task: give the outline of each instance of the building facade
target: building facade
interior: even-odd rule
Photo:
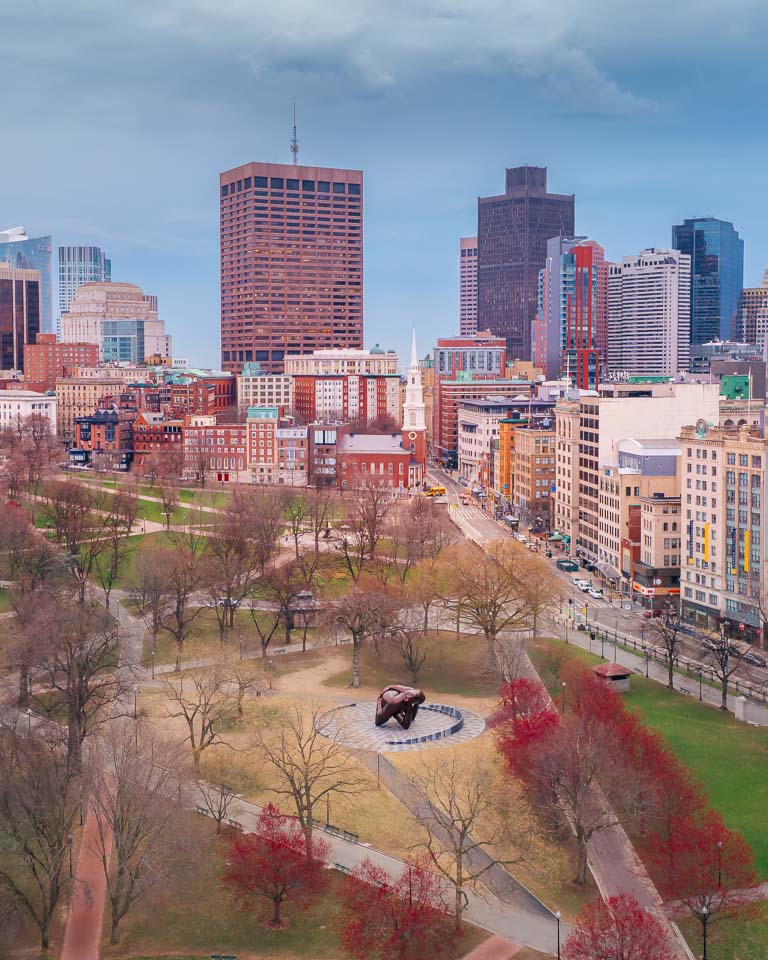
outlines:
[[[59,343],[54,333],[37,334],[35,342],[27,344],[24,351],[24,380],[45,384],[45,389],[55,390],[56,381],[75,371],[78,367],[98,364],[99,352],[97,345],[88,343]]]
[[[247,448],[248,427],[244,424],[219,424],[213,415],[193,415],[185,418],[182,432],[183,442],[184,472],[186,476],[200,480],[204,476],[216,482],[244,482],[248,480]]]
[[[98,246],[59,246],[58,251],[58,276],[59,290],[58,305],[59,317],[69,310],[71,302],[78,288],[85,283],[111,281],[111,261]]]
[[[25,350],[28,344],[34,343],[41,328],[41,292],[40,275],[38,270],[14,267],[2,259],[0,254],[0,371],[23,370],[24,366]]]
[[[79,286],[70,303],[70,309],[61,317],[61,341],[65,343],[84,342],[97,344],[102,361],[135,364],[144,362],[145,358],[156,354],[162,357],[171,357],[171,338],[165,334],[164,325],[158,318],[155,297],[143,294],[137,285],[126,283],[90,283]]]
[[[31,391],[19,390],[2,390],[0,394],[0,430],[17,426],[31,416],[44,418],[50,422],[51,432],[56,432],[56,397]]]
[[[237,378],[237,399],[239,408],[243,410],[253,406],[269,406],[278,405],[292,411],[294,404],[294,378],[287,374],[269,374],[260,370],[260,364],[253,362],[248,362],[243,365],[243,371]]]
[[[648,249],[609,266],[608,346],[607,357],[608,371],[613,374],[676,376],[680,371],[688,371],[690,363],[690,256],[676,250]]]
[[[574,196],[547,193],[547,168],[523,166],[506,170],[505,191],[503,195],[478,199],[478,328],[505,337],[510,358],[531,359],[531,330],[537,309],[539,273],[544,267],[547,254],[547,241],[558,235],[574,236]]]
[[[743,262],[744,244],[732,223],[709,217],[687,219],[672,228],[672,247],[690,258],[690,317],[691,343],[705,343],[717,339],[730,340],[740,294],[743,284]]]
[[[66,444],[73,444],[75,437],[75,419],[92,414],[108,398],[118,397],[124,386],[122,381],[113,379],[65,378],[56,381],[56,399],[57,433]]]
[[[745,343],[756,345],[762,359],[768,359],[768,269],[766,269],[759,288],[743,288],[739,295],[734,326],[734,338]]]
[[[683,455],[682,505],[684,520],[681,608],[684,619],[704,629],[717,629],[722,625],[728,634],[753,642],[763,643],[766,579],[763,557],[765,530],[764,489],[767,448],[763,429],[712,426],[707,417],[682,427],[680,438]]]
[[[556,472],[556,438],[553,418],[550,426],[544,429],[532,427],[516,430],[512,475],[513,503],[517,515],[524,518],[531,527],[550,531],[554,512],[553,504]]]
[[[477,333],[478,327],[477,260],[477,237],[460,238],[459,289],[459,328],[461,336],[471,336]]]
[[[481,483],[487,486],[491,485],[490,474],[490,459],[492,444],[499,438],[501,421],[509,417],[514,407],[510,402],[492,395],[480,399],[469,399],[460,401],[458,413],[458,465],[459,475],[469,483]]]
[[[362,348],[363,338],[363,175],[361,171],[270,163],[249,163],[220,174],[221,280],[221,345],[223,369],[239,373],[245,361],[258,361],[268,373],[283,373],[285,354],[308,353],[325,346]]]
[[[12,269],[29,270],[37,271],[39,275],[39,332],[54,332],[53,317],[52,246],[50,235],[30,239],[22,226],[0,232],[0,263],[8,263]]]

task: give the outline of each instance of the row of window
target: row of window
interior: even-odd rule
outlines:
[[[361,185],[356,183],[334,182],[289,178],[256,176],[244,178],[230,184],[221,186],[221,196],[224,197],[253,187],[278,189],[299,190],[312,193],[314,192],[359,195],[361,194]]]

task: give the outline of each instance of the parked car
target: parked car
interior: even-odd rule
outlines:
[[[660,609],[652,608],[647,610],[643,611],[643,618],[649,619],[656,618],[662,616],[663,611]]]
[[[578,585],[578,589],[585,593],[591,591],[592,586],[590,581],[582,580]]]
[[[768,665],[764,657],[752,651],[750,651],[742,655],[742,660],[750,665],[764,668]]]
[[[591,597],[595,599],[603,599],[603,592],[601,588],[597,587],[590,587],[588,592]]]

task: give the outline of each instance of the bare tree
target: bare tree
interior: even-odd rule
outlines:
[[[238,509],[248,536],[252,542],[260,572],[264,575],[267,565],[276,555],[278,542],[285,527],[283,492],[268,488],[260,488],[235,495],[235,504]]]
[[[527,612],[527,621],[530,626],[532,643],[537,643],[540,626],[547,614],[556,611],[560,602],[560,584],[553,574],[551,569],[542,556],[528,556],[524,569],[524,573],[519,579],[520,597]]]
[[[415,568],[407,586],[407,595],[410,602],[420,607],[423,614],[423,630],[428,631],[430,615],[434,606],[439,603],[447,580],[448,559],[446,554],[446,558],[425,559]]]
[[[161,682],[169,702],[167,709],[168,715],[175,718],[182,718],[186,726],[185,742],[189,743],[195,775],[199,778],[201,757],[208,748],[224,742],[224,728],[235,719],[236,701],[229,688],[229,677],[221,662],[215,661],[212,665],[186,674],[165,676]]]
[[[730,679],[742,666],[744,661],[737,655],[730,638],[726,636],[723,628],[713,633],[705,640],[705,647],[704,660],[709,666],[720,685],[721,693],[721,710],[727,711],[728,707],[727,701]]]
[[[46,604],[42,604],[33,628],[40,638],[34,670],[46,688],[46,694],[61,702],[67,718],[67,753],[74,770],[79,768],[83,743],[87,735],[99,728],[109,717],[112,707],[124,697],[130,679],[124,666],[117,670],[118,638],[114,622],[102,607],[91,603],[81,606],[53,598]]]
[[[244,658],[237,652],[233,650],[223,653],[217,660],[222,664],[222,670],[225,680],[234,696],[236,717],[238,722],[242,722],[244,718],[244,702],[247,696],[260,696],[269,687],[269,680],[264,662]]]
[[[329,603],[326,612],[326,619],[329,625],[340,627],[350,633],[352,641],[352,687],[356,690],[360,685],[360,652],[365,642],[370,639],[378,639],[393,626],[397,614],[398,602],[392,595],[384,592],[378,584],[360,580],[341,600]]]
[[[322,722],[322,712],[316,704],[310,704],[307,709],[301,704],[292,704],[276,717],[272,717],[254,731],[252,741],[253,749],[258,759],[269,764],[276,776],[277,784],[271,791],[290,800],[295,808],[297,818],[307,840],[307,857],[311,859],[313,830],[317,812],[326,798],[334,794],[357,794],[364,788],[365,780],[356,763],[342,743],[343,731],[319,733]]]
[[[26,417],[20,417],[4,431],[0,442],[7,452],[8,458],[16,461],[20,471],[23,475],[25,484],[36,499],[41,482],[51,471],[52,466],[61,450],[61,445],[53,432],[48,418],[39,414],[32,414]]]
[[[208,541],[205,565],[205,579],[208,596],[216,615],[222,645],[226,642],[228,633],[234,628],[235,614],[252,588],[260,570],[260,560],[254,542],[249,536],[248,525],[244,523],[239,501],[233,501],[223,514],[218,515]]]
[[[169,533],[169,544],[159,551],[166,565],[168,592],[170,600],[167,611],[162,620],[162,626],[173,635],[176,645],[176,673],[180,671],[185,642],[192,633],[194,622],[204,608],[192,604],[192,595],[202,585],[205,571],[203,560],[207,545],[206,538],[191,529],[186,531]]]
[[[239,792],[255,786],[255,779],[244,772],[241,756],[229,748],[213,751],[204,759],[202,772],[204,779],[198,781],[201,805],[216,825],[216,834],[220,834],[222,824],[227,819]]]
[[[49,948],[49,930],[62,893],[67,887],[65,865],[78,804],[77,791],[73,789],[73,773],[65,752],[56,740],[49,741],[44,737],[21,737],[18,732],[5,729],[0,732],[0,835],[2,839],[2,856],[0,860],[0,888],[38,928],[43,951]]]
[[[674,670],[684,643],[685,635],[681,629],[683,625],[680,611],[668,604],[662,615],[652,621],[651,629],[654,637],[664,649],[666,654],[668,679],[667,684],[669,689],[674,689]]]
[[[308,500],[304,493],[292,493],[286,503],[285,512],[286,528],[293,540],[296,560],[300,560],[300,541],[305,525],[309,519],[310,511]]]
[[[105,519],[104,531],[105,545],[95,569],[97,578],[105,594],[105,605],[109,610],[111,592],[133,547],[129,539],[138,515],[138,499],[132,491],[125,490],[113,495],[110,513]]]
[[[418,685],[420,671],[424,666],[429,655],[429,641],[423,630],[419,628],[401,624],[396,627],[393,638],[393,647],[410,672],[413,685]]]
[[[111,912],[110,943],[118,943],[118,926],[136,901],[147,896],[160,884],[182,877],[189,862],[189,845],[174,797],[180,774],[180,753],[177,745],[143,729],[138,751],[132,722],[127,720],[111,723],[92,760],[93,803],[96,813],[95,851],[102,865]]]
[[[459,608],[461,618],[472,627],[480,631],[485,639],[489,665],[497,670],[497,639],[503,631],[527,625],[530,619],[529,595],[524,582],[527,575],[527,556],[519,544],[508,541],[495,541],[482,550],[474,545],[464,545],[461,551],[451,555],[455,564],[448,602],[455,608]]]
[[[420,776],[414,777],[412,783],[424,799],[417,812],[417,821],[423,836],[417,847],[426,852],[436,869],[450,884],[454,893],[454,914],[458,925],[467,903],[465,889],[474,887],[479,880],[504,863],[518,862],[521,857],[508,861],[497,860],[488,851],[499,847],[505,836],[505,823],[494,818],[494,798],[488,786],[493,774],[475,757],[460,756],[452,750],[448,757],[442,752],[439,761],[433,761]]]
[[[382,485],[372,483],[364,487],[350,492],[344,500],[344,525],[338,529],[340,534],[337,545],[345,566],[354,582],[357,582],[364,568],[375,556],[377,546],[384,533],[386,519],[390,509],[390,492]]]
[[[443,548],[457,542],[457,529],[448,519],[443,507],[432,500],[421,497],[412,497],[403,508],[389,515],[386,527],[386,535],[390,545],[391,555],[399,576],[404,582],[414,566],[426,560],[434,560]]]
[[[159,489],[159,495],[161,503],[161,511],[165,519],[165,527],[166,531],[170,531],[172,517],[178,505],[178,500],[179,494],[178,483],[173,479],[169,478],[165,478],[160,482]]]
[[[315,553],[319,553],[321,538],[330,538],[330,522],[335,519],[338,508],[338,499],[334,490],[326,488],[317,488],[308,492],[305,499],[307,520],[313,536]]]
[[[158,636],[165,620],[170,614],[173,591],[168,567],[169,553],[164,550],[158,551],[156,547],[145,542],[139,548],[136,554],[130,591],[132,600],[150,632],[152,654],[156,653]]]

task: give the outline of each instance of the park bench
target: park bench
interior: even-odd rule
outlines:
[[[682,694],[691,696],[692,692],[690,688],[680,686],[678,689]]]

